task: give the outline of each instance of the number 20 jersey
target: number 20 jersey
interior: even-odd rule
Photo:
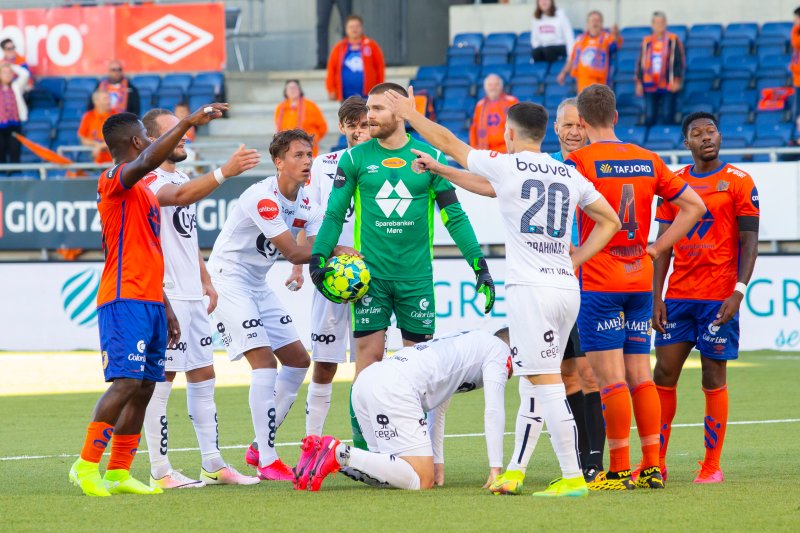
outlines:
[[[471,150],[467,160],[469,171],[487,178],[496,192],[506,232],[507,285],[536,285],[576,290],[578,286],[569,254],[573,219],[577,207],[584,207],[600,199],[600,195],[586,178],[574,169],[544,153],[525,152],[506,154],[483,150]]]
[[[686,182],[672,173],[657,154],[629,143],[619,142],[598,142],[575,151],[568,157],[567,164],[572,164],[588,179],[618,213],[622,226],[605,248],[584,264],[579,273],[582,290],[598,292],[648,292],[652,291],[653,266],[646,250],[652,217],[653,198],[658,195],[668,202],[676,199],[688,186]],[[594,222],[582,211],[579,216],[580,243],[584,243],[594,226]]]

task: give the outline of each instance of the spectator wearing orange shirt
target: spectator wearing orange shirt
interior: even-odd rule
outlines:
[[[485,97],[476,104],[470,128],[470,144],[473,148],[490,150],[505,153],[506,147],[504,136],[506,117],[509,108],[518,102],[517,98],[503,92],[503,81],[497,74],[489,74],[484,80]]]
[[[800,99],[800,73],[800,6],[794,12],[794,25],[791,34],[791,42],[792,52],[790,66],[790,70],[793,76],[794,95],[793,108],[793,117],[795,120],[800,112],[800,104],[798,103]]]
[[[653,33],[643,39],[639,58],[635,72],[637,96],[645,98],[645,125],[650,126],[658,122],[662,124],[672,124],[675,119],[675,106],[677,95],[681,88],[686,64],[683,45],[677,35],[667,30],[667,21],[665,13],[657,10],[652,17],[652,25]]]
[[[93,109],[88,110],[83,116],[78,131],[78,136],[82,144],[92,148],[92,154],[95,162],[99,164],[112,162],[112,158],[104,140],[102,131],[105,120],[112,115],[111,104],[110,98],[108,92],[98,89],[93,93],[92,97]]]
[[[112,60],[109,64],[109,69],[108,76],[99,82],[97,89],[107,92],[110,99],[110,106],[112,113],[129,112],[138,115],[140,114],[140,97],[137,89],[124,74],[122,63],[117,60]]]
[[[349,15],[345,21],[345,38],[338,42],[332,50],[328,60],[326,86],[330,99],[342,101],[351,96],[358,95],[366,99],[369,92],[375,85],[384,82],[385,72],[384,54],[378,44],[364,35],[362,18],[357,15]]]
[[[275,115],[276,132],[299,128],[313,137],[314,143],[312,149],[315,158],[318,152],[319,143],[327,132],[327,124],[319,108],[313,101],[306,99],[298,80],[287,80],[284,89],[284,96],[285,100],[276,106]]]
[[[610,33],[603,28],[603,15],[598,11],[590,11],[587,17],[587,29],[575,41],[570,58],[557,78],[558,84],[564,84],[567,73],[576,79],[578,93],[590,85],[595,83],[607,85],[610,68],[613,58],[621,41],[618,28],[615,24]]]

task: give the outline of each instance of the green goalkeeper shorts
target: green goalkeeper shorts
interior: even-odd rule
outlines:
[[[413,333],[424,335],[433,335],[435,328],[435,304],[433,283],[431,279],[405,280],[381,280],[373,278],[370,282],[367,294],[352,304],[352,320],[354,332],[371,332],[386,329],[390,326],[392,313],[396,316],[397,328]]]

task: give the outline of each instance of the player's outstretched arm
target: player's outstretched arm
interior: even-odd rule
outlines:
[[[463,142],[447,129],[440,125],[433,122],[417,111],[414,98],[413,87],[409,86],[407,98],[394,91],[385,92],[391,110],[397,115],[407,121],[429,143],[454,159],[463,167],[467,169],[467,156],[472,148]]]
[[[695,223],[703,216],[707,209],[699,195],[691,188],[686,186],[677,198],[669,199],[670,203],[679,208],[679,210],[674,220],[667,230],[651,245],[647,247],[647,253],[654,259],[672,248],[675,243],[688,233]]]
[[[484,387],[485,409],[484,418],[486,442],[489,461],[489,476],[483,488],[488,488],[501,472],[503,464],[503,444],[505,425],[505,384],[494,381],[484,381]]]
[[[496,193],[490,182],[485,177],[463,170],[457,169],[436,160],[430,154],[414,149],[410,150],[418,157],[412,164],[412,168],[420,172],[428,171],[440,176],[450,182],[470,192],[484,196],[491,197],[496,197]]]
[[[621,223],[617,214],[604,197],[598,199],[582,208],[585,213],[595,222],[595,226],[584,243],[580,246],[575,248],[571,256],[573,267],[576,269],[605,247],[605,246],[621,227]]]
[[[451,399],[448,399],[433,410],[432,415],[432,421],[430,416],[428,428],[432,445],[434,464],[434,486],[444,486],[444,434],[446,413],[450,403]]]
[[[654,268],[653,281],[653,313],[652,324],[654,329],[661,333],[665,333],[665,328],[667,320],[666,306],[663,300],[663,290],[672,254],[672,248],[657,256],[653,263]],[[670,223],[659,222],[658,238],[666,232],[669,227]]]
[[[228,179],[239,175],[248,170],[252,169],[260,163],[260,155],[256,149],[246,149],[243,143],[231,156],[228,161],[219,168],[200,177],[179,186],[171,183],[163,186],[158,190],[157,198],[161,207],[174,205],[183,206],[190,205],[208,196]]]
[[[184,118],[173,128],[160,137],[141,152],[137,158],[122,167],[120,179],[125,188],[131,188],[145,176],[160,166],[172,152],[190,128],[204,125],[214,119],[222,117],[223,113],[229,109],[229,105],[225,103],[214,103],[202,107],[189,116]]]

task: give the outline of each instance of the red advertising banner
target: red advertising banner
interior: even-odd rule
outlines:
[[[121,59],[127,72],[182,71],[211,71],[224,69],[226,52],[224,7],[222,3],[131,6],[127,5],[102,7],[0,10],[0,39],[9,38],[13,40],[19,54],[23,55],[35,76],[70,75],[93,75],[106,73],[108,62],[113,59]]]

